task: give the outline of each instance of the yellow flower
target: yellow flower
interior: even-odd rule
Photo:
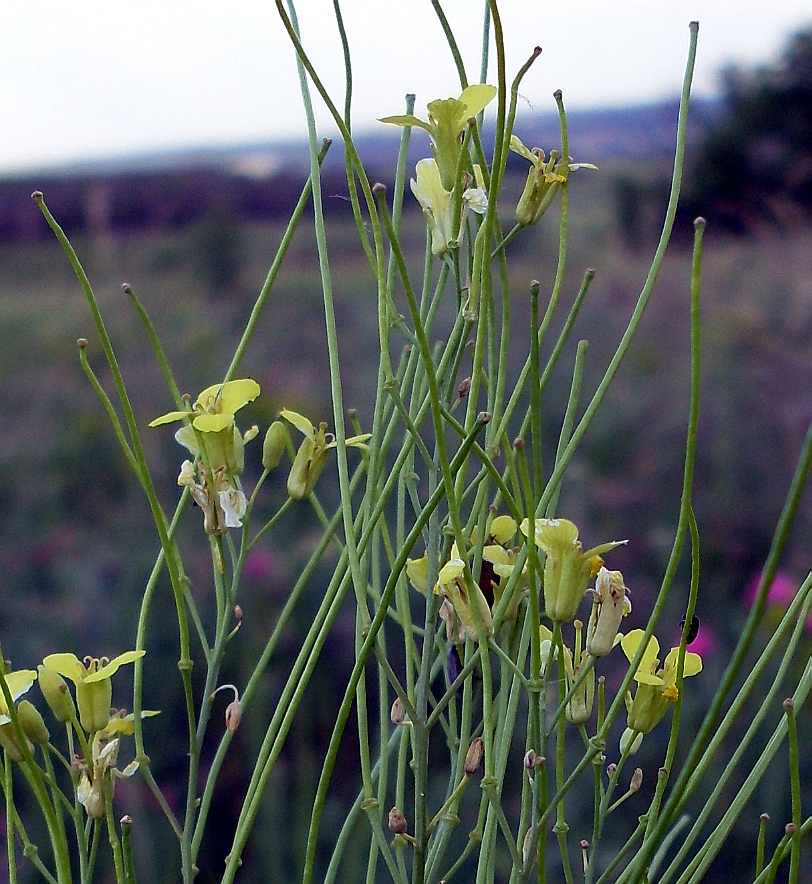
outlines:
[[[496,87],[484,84],[475,84],[466,88],[458,98],[439,99],[428,103],[428,123],[412,115],[398,115],[381,118],[381,122],[404,126],[418,127],[426,131],[430,137],[433,156],[436,160],[442,185],[446,191],[452,191],[454,187],[458,162],[465,131],[468,125],[468,121],[482,111],[496,95],[497,91]]]
[[[243,444],[256,435],[259,430],[252,428],[243,436],[236,427],[235,420],[236,412],[255,399],[260,393],[260,386],[253,379],[240,379],[210,386],[200,393],[190,411],[174,411],[161,416],[152,421],[149,426],[154,427],[173,422],[190,420],[175,435],[176,440],[196,457],[201,454],[199,441],[204,442],[206,459],[211,470],[223,469],[231,476],[241,474],[244,466]]]
[[[150,422],[149,426],[153,427],[190,418],[193,426],[200,432],[211,433],[221,431],[234,423],[236,412],[256,398],[260,392],[260,386],[252,379],[240,379],[210,386],[199,394],[190,412],[184,411],[174,411],[163,415]]]
[[[629,704],[627,720],[628,730],[636,734],[648,734],[659,723],[669,709],[679,698],[679,691],[676,684],[679,647],[674,647],[668,653],[661,668],[658,657],[660,649],[658,640],[652,636],[649,640],[642,658],[633,677],[638,684],[633,701]],[[623,636],[620,644],[630,663],[638,650],[645,630],[636,629]],[[702,669],[702,660],[698,654],[686,650],[682,677],[696,676]],[[625,744],[635,750],[640,743],[626,735]]]
[[[455,543],[452,547],[450,560],[440,569],[434,592],[441,595],[448,601],[459,624],[450,616],[451,612],[447,606],[441,610],[441,615],[446,621],[449,637],[452,642],[457,643],[468,638],[477,639],[477,619],[473,606],[477,606],[478,614],[487,635],[492,631],[493,623],[490,607],[482,591],[478,585],[469,586],[464,579],[465,563],[460,557]]]
[[[467,188],[462,195],[462,208],[459,225],[455,228],[454,221],[454,201],[452,192],[445,189],[442,183],[437,162],[432,159],[422,159],[416,165],[416,179],[411,179],[410,186],[422,209],[432,237],[432,251],[435,256],[440,257],[457,246],[461,237],[468,208],[479,214],[484,214],[487,210],[487,195],[482,184],[479,167],[475,167],[479,179],[477,188]]]
[[[578,537],[578,527],[567,519],[543,519],[535,519],[534,532],[535,543],[546,553],[543,586],[546,615],[553,621],[567,622],[573,619],[586,592],[589,580],[597,575],[603,563],[601,555],[628,542],[624,541],[611,541],[592,548],[584,552]],[[529,519],[524,519],[520,526],[521,533],[529,537]]]
[[[111,678],[121,666],[131,663],[144,656],[145,650],[125,652],[111,660],[105,657],[99,658],[86,657],[81,662],[73,653],[58,653],[47,656],[42,662],[45,667],[71,680],[76,687],[76,700],[82,727],[90,734],[103,730],[110,720],[112,691]]]
[[[464,580],[464,562],[455,543],[452,547],[449,561],[441,568],[433,591],[444,598],[440,611],[441,618],[446,621],[448,639],[453,643],[460,643],[468,637],[477,638],[475,614],[472,605],[477,604],[483,624],[489,634],[493,626],[492,612],[498,606],[515,565],[516,551],[506,546],[517,532],[516,522],[509,516],[496,516],[489,525],[487,541],[483,544],[481,569],[478,579],[474,574],[475,588],[470,591]],[[428,573],[428,555],[424,554],[420,559],[407,559],[405,571],[410,582],[423,595],[427,593]],[[503,620],[508,621],[515,619],[519,605],[525,593],[522,589],[524,578],[520,576],[520,582],[514,589]],[[477,530],[475,526],[470,538],[472,544],[476,544]]]
[[[530,162],[526,184],[517,206],[516,213],[517,222],[524,227],[537,223],[552,203],[560,187],[568,181],[569,172],[582,168],[597,170],[597,166],[587,163],[576,164],[558,159],[558,151],[551,151],[550,158],[546,159],[544,151],[539,148],[528,149],[517,136],[511,135],[510,149]]]
[[[294,425],[305,437],[297,452],[287,480],[287,487],[290,497],[296,500],[306,499],[310,495],[325,464],[330,450],[336,447],[335,435],[326,432],[327,424],[323,421],[317,429],[305,416],[293,411],[284,409],[279,414]],[[371,434],[364,434],[346,439],[346,446],[366,449],[364,442],[370,438]]]
[[[587,630],[587,652],[597,657],[605,656],[610,652],[616,641],[618,631],[621,620],[631,612],[631,603],[627,595],[628,589],[625,585],[621,571],[610,571],[604,567],[601,567],[596,578],[595,599]]]

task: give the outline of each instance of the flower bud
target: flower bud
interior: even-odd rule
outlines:
[[[390,709],[390,719],[393,725],[398,726],[403,725],[406,718],[406,714],[403,702],[399,697],[396,697]]]
[[[285,451],[287,442],[289,438],[285,425],[282,421],[278,420],[272,423],[267,431],[263,445],[262,460],[263,469],[270,471],[274,470],[278,465]]]
[[[405,817],[401,811],[396,807],[394,807],[389,811],[388,818],[388,827],[393,833],[401,835],[406,833],[408,829],[408,825]]]
[[[43,696],[56,719],[60,722],[65,723],[71,720],[76,714],[73,699],[65,681],[58,673],[40,664],[37,668],[38,674],[38,683]]]
[[[621,754],[633,755],[637,752],[642,742],[643,737],[643,733],[634,730],[630,728],[626,728],[621,736],[620,745]]]
[[[484,754],[484,741],[480,738],[475,738],[470,745],[466,756],[464,768],[465,776],[470,778],[477,771],[482,761]]]
[[[643,776],[643,772],[641,768],[636,768],[632,776],[630,783],[629,789],[634,792],[638,791],[642,783]]]
[[[567,705],[565,712],[566,719],[573,724],[583,724],[591,717],[594,699],[595,674],[593,668],[588,671],[585,678],[574,692]],[[573,671],[571,679],[574,683],[577,678],[581,667],[577,667]]]
[[[39,745],[47,745],[50,739],[50,734],[39,712],[33,704],[26,700],[22,700],[19,704],[17,708],[18,719],[23,731],[32,742]]]
[[[236,699],[227,706],[225,713],[225,718],[226,728],[232,735],[236,732],[240,724],[242,713],[242,708],[240,700]]]
[[[24,757],[13,726],[11,723],[0,725],[0,746],[14,762],[21,763]]]

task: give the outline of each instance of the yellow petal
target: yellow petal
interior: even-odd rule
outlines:
[[[146,654],[144,649],[136,651],[129,651],[122,654],[111,660],[97,671],[84,677],[84,683],[91,683],[109,679],[117,671],[120,666],[133,662]]]
[[[191,413],[184,411],[175,411],[163,415],[155,419],[149,423],[148,427],[154,427],[184,419]]]
[[[424,554],[421,558],[415,559],[407,559],[406,566],[406,573],[409,580],[415,588],[424,595],[426,595],[427,589],[428,565],[428,555]]]
[[[684,662],[684,667],[683,676],[687,677],[695,675],[702,671],[703,663],[699,654],[686,650]],[[665,660],[665,667],[675,671],[678,663],[679,648],[675,647],[670,650]]]
[[[517,528],[515,520],[509,516],[501,515],[493,519],[490,526],[490,534],[499,544],[506,545],[516,533]]]
[[[301,432],[307,437],[311,439],[315,438],[315,429],[312,423],[304,416],[294,411],[286,409],[282,409],[280,415],[291,423]]]
[[[482,553],[483,560],[495,565],[509,566],[511,564],[509,555],[507,550],[497,544],[492,544],[484,547]]]
[[[497,87],[486,84],[474,84],[464,89],[459,99],[466,107],[466,119],[475,116],[487,106],[497,94]]]
[[[207,413],[200,414],[192,421],[194,428],[201,432],[218,432],[224,429],[234,422],[234,413],[227,412],[217,414]]]
[[[12,672],[6,673],[5,680],[13,701],[15,701],[29,690],[33,683],[37,678],[37,672],[34,670],[20,670]],[[3,695],[0,692],[0,712],[7,714],[8,710]]]
[[[637,678],[637,674],[650,674],[659,655],[659,642],[653,635],[649,641],[635,676],[636,680],[641,681]],[[634,629],[622,637],[621,644],[624,652],[630,662],[634,658],[645,631],[641,629]],[[644,681],[644,683],[653,683],[658,684],[662,683],[662,678],[654,682]]]
[[[459,559],[452,559],[441,568],[438,577],[438,584],[445,586],[455,581],[457,577],[461,576],[464,571],[464,563]]]
[[[222,411],[233,414],[255,399],[260,395],[260,385],[252,379],[248,378],[229,381],[221,386],[219,397]]]
[[[535,538],[536,544],[549,554],[564,553],[573,548],[578,540],[578,528],[574,523],[566,519],[536,519],[535,524]]]
[[[48,669],[58,673],[63,676],[68,678],[75,684],[80,684],[83,680],[87,670],[80,660],[73,653],[57,653],[46,656],[43,660],[43,665]]]
[[[390,124],[418,127],[430,132],[430,126],[424,121],[412,115],[394,115],[378,119],[380,122]]]
[[[541,158],[533,154],[516,135],[512,135],[510,141],[510,150],[518,154],[529,161],[534,167],[538,166]]]

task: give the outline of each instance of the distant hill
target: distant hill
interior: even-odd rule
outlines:
[[[217,147],[201,147],[67,163],[0,178],[0,241],[17,241],[45,236],[44,226],[29,197],[32,190],[42,189],[52,210],[68,231],[178,228],[196,222],[214,211],[246,219],[274,218],[289,214],[309,173],[309,154],[304,141],[284,141]],[[676,100],[654,104],[622,108],[571,112],[568,117],[571,154],[575,159],[603,164],[610,160],[647,161],[672,154],[677,114]],[[356,136],[356,144],[372,178],[391,180],[399,144],[399,129],[383,125]],[[514,129],[529,147],[538,146],[548,151],[559,143],[557,116],[523,114]],[[346,192],[341,144],[333,145],[324,168],[325,190],[340,193]],[[410,145],[410,163],[428,154],[427,137],[417,130]],[[693,112],[705,117],[714,113],[715,105],[698,101]],[[513,168],[522,171],[526,164],[515,157]]]

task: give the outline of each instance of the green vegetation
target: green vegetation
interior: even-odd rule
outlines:
[[[94,324],[57,242],[0,247],[1,406],[8,422],[0,450],[7,591],[0,602],[2,649],[17,671],[41,661],[77,684],[76,752],[84,763],[59,772],[64,804],[32,759],[3,747],[7,821],[20,819],[58,881],[104,879],[150,881],[435,881],[459,870],[456,880],[642,881],[644,865],[654,880],[769,880],[781,859],[796,883],[809,852],[800,784],[810,782],[812,762],[800,749],[808,729],[809,502],[782,512],[796,470],[790,501],[800,501],[808,463],[812,257],[803,230],[780,239],[724,240],[710,227],[701,248],[668,251],[647,304],[650,261],[640,257],[651,227],[615,211],[617,193],[652,192],[661,169],[606,164],[576,173],[553,158],[533,198],[550,207],[539,223],[509,232],[525,177],[502,177],[511,120],[502,94],[494,149],[451,98],[434,103],[433,114],[455,128],[441,194],[452,211],[473,207],[465,227],[403,211],[376,187],[355,219],[349,200],[327,215],[310,203],[269,291],[262,286],[285,234],[285,224],[236,224],[212,215],[188,230],[78,236],[73,245],[84,262],[104,324]],[[161,710],[158,716],[130,721],[141,770],[110,793],[71,791],[92,764],[105,776],[104,742],[126,718],[94,723],[80,692],[109,672],[98,659],[78,673],[66,653],[123,654],[112,702],[134,688],[128,708]],[[591,630],[569,622],[593,578],[597,594],[630,588],[633,607],[612,656],[579,647]],[[251,378],[201,402],[180,448],[156,417],[182,408],[149,344],[152,323],[177,383],[192,399],[224,379]],[[87,375],[113,396],[120,368],[135,426],[117,440]],[[263,452],[263,435],[283,411],[282,460]],[[270,293],[244,352],[238,350],[258,291]],[[39,859],[19,848],[8,864],[24,880]],[[490,202],[483,206],[471,155],[487,165]],[[604,380],[642,312],[646,312],[604,396]],[[244,526],[229,527],[243,483],[249,498]],[[679,624],[696,613],[702,624],[691,649]],[[406,190],[414,169],[400,169],[387,194]],[[592,401],[598,406],[581,441],[577,428]],[[235,422],[261,436],[243,447]],[[7,707],[25,676],[8,677]],[[566,334],[576,300],[586,290],[582,311]],[[552,291],[561,298],[540,333]],[[636,698],[627,718],[622,704],[627,686]],[[31,713],[20,703],[9,727]],[[773,727],[785,752],[771,753]],[[662,652],[644,642],[656,630]],[[798,689],[797,708],[780,702]],[[166,530],[177,505],[178,530]]]

